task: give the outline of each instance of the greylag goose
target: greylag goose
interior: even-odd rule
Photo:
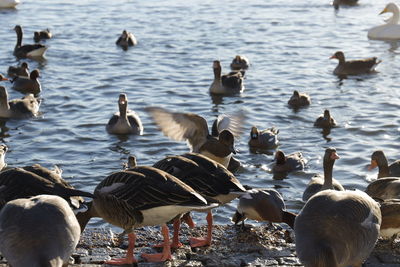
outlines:
[[[400,233],[400,199],[388,199],[383,201],[379,201],[382,217],[382,223],[380,229],[380,236],[381,236],[385,238],[389,238]]]
[[[230,65],[231,70],[247,70],[250,64],[249,60],[244,56],[236,55],[236,56],[232,61]]]
[[[378,203],[362,191],[344,191],[326,190],[318,193],[310,198],[298,215],[294,223],[296,250],[297,255],[303,265],[308,267],[315,266],[361,266],[363,262],[369,255],[373,249],[378,238],[381,221],[381,212]]]
[[[378,174],[378,178],[387,177],[400,177],[400,160],[397,160],[389,165],[386,157],[383,151],[381,150],[377,150],[376,152],[375,150],[371,156],[371,163],[368,169],[371,170],[377,167],[378,167],[379,171]]]
[[[242,221],[244,227],[244,222],[247,218],[258,221],[264,221],[280,223],[283,222],[289,225],[294,230],[294,223],[296,216],[295,214],[287,211],[283,198],[279,192],[273,189],[249,189],[246,194],[245,194],[240,197],[236,212],[235,213],[232,218],[232,222],[237,224]]]
[[[37,31],[34,32],[34,36],[33,38],[36,43],[40,42],[40,40],[42,40],[51,39],[53,35],[52,34],[49,29],[45,29],[47,30]]]
[[[38,95],[41,91],[41,85],[38,79],[40,77],[40,73],[38,69],[34,69],[30,74],[29,78],[27,77],[20,76],[16,77],[12,80],[13,85],[12,86],[13,89],[23,93],[26,94],[31,94]]]
[[[383,10],[378,14],[390,13],[394,14],[390,18],[385,20],[385,24],[373,27],[369,30],[368,31],[368,37],[369,39],[378,40],[399,40],[400,38],[400,27],[399,22],[400,14],[399,7],[394,3],[392,2],[387,4]]]
[[[26,45],[22,45],[23,33],[22,28],[20,25],[16,25],[14,29],[17,35],[17,41],[16,45],[14,49],[14,55],[19,58],[34,57],[43,57],[47,49],[47,47],[41,44]]]
[[[15,267],[24,266],[40,266],[59,267],[68,265],[69,259],[79,241],[80,235],[80,226],[73,212],[66,201],[58,196],[50,195],[40,195],[29,198],[16,199],[7,203],[0,212],[0,245],[0,251],[7,260],[10,265]]]
[[[220,164],[202,155],[194,153],[188,153],[181,156],[170,156],[154,164],[153,167],[160,169],[167,172],[181,180],[183,182],[190,186],[206,199],[219,204],[219,205],[223,205],[231,201],[244,193],[246,190],[231,172],[230,172]],[[213,218],[211,210],[208,210],[207,219],[208,225],[207,238],[191,238],[190,241],[192,247],[208,246],[211,245],[212,239],[212,234]],[[177,220],[174,223],[174,231],[173,246],[177,247],[181,246],[178,235],[181,221]]]
[[[28,94],[20,99],[15,99],[8,101],[8,94],[6,88],[0,85],[0,118],[23,118],[35,116],[38,114],[39,110],[40,103],[32,94]]]
[[[90,209],[86,212],[77,214],[83,228],[87,221],[92,217],[101,217],[106,221],[114,225],[124,229],[124,233],[128,233],[129,245],[127,251],[126,257],[121,259],[113,259],[105,263],[110,264],[131,264],[137,261],[133,253],[136,237],[133,230],[138,227],[147,226],[153,226],[162,224],[162,233],[164,238],[163,247],[163,252],[160,254],[142,254],[142,257],[149,261],[157,262],[166,260],[171,258],[168,227],[166,226],[166,222],[170,221],[179,215],[195,209],[207,209],[216,205],[207,205],[207,201],[190,187],[175,177],[161,170],[152,167],[142,166],[137,166],[128,170],[116,172],[107,177],[95,188],[93,201]]]
[[[307,106],[309,106],[311,103],[310,96],[305,93],[299,93],[296,89],[288,102],[288,105],[293,108],[299,108]]]
[[[17,77],[19,76],[28,77],[30,76],[28,64],[26,62],[22,62],[20,66],[9,66],[8,71],[8,76],[11,77]]]
[[[290,154],[286,156],[283,151],[279,150],[277,150],[275,154],[275,161],[276,161],[272,168],[273,173],[280,172],[289,172],[298,170],[302,170],[304,169],[305,161],[301,152],[295,152]]]
[[[226,167],[228,167],[232,154],[236,154],[234,146],[234,136],[238,136],[240,134],[244,117],[242,116],[225,116],[217,130],[225,129],[218,132],[218,138],[210,135],[206,120],[202,117],[193,113],[187,113],[173,112],[163,108],[157,107],[149,107],[145,109],[148,113],[149,112],[155,122],[164,134],[173,140],[182,141],[186,140],[191,149],[191,152],[200,153],[220,163]],[[224,124],[224,127],[220,126]]]
[[[106,127],[107,132],[111,134],[137,134],[141,135],[143,132],[143,128],[142,123],[137,113],[131,110],[128,110],[128,100],[126,94],[120,94],[119,97],[118,104],[119,108],[119,112],[116,112],[110,119]]]
[[[241,93],[244,89],[243,81],[243,77],[242,73],[238,71],[236,72],[232,72],[228,74],[221,75],[222,71],[220,61],[216,60],[213,63],[214,79],[209,89],[210,93],[215,94],[228,94],[226,95]]]
[[[385,200],[388,199],[399,199],[400,197],[400,178],[398,177],[383,177],[385,178],[380,178],[374,181],[368,185],[365,191],[367,194],[374,198]]]
[[[129,46],[133,46],[137,45],[137,41],[135,37],[131,32],[128,32],[125,30],[124,29],[121,35],[116,42],[116,45],[120,46],[125,50],[127,50]]]
[[[330,59],[338,59],[339,62],[333,72],[336,75],[341,76],[352,75],[356,75],[373,72],[375,68],[381,61],[382,60],[377,60],[377,57],[373,57],[359,60],[354,60],[346,61],[345,58],[343,51],[339,51],[330,57]]]
[[[318,117],[314,123],[315,128],[316,127],[323,128],[331,128],[336,126],[337,125],[336,121],[331,115],[329,110],[325,110],[323,114]]]
[[[248,144],[251,148],[260,149],[269,149],[276,148],[278,144],[279,143],[278,138],[279,129],[278,129],[274,127],[263,130],[260,131],[255,125],[251,129],[250,134],[250,138],[248,142]]]
[[[8,152],[8,147],[5,145],[0,145],[0,171],[4,169],[7,165],[7,163],[5,161],[5,157],[7,150]]]
[[[340,158],[336,152],[336,148],[327,148],[324,155],[323,162],[324,175],[318,174],[313,176],[307,186],[306,190],[304,191],[302,199],[305,201],[309,200],[309,198],[318,192],[329,189],[333,189],[339,191],[344,191],[343,186],[337,180],[332,177],[333,167],[336,160]]]

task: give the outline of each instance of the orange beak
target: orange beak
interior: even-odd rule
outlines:
[[[2,81],[5,81],[10,80],[8,78],[4,77],[3,76]]]
[[[338,58],[334,55],[333,54],[330,58],[329,56],[329,59],[333,59]]]
[[[378,165],[376,161],[377,160],[371,160],[371,164],[368,166],[368,170],[370,171],[375,168],[379,166]]]
[[[331,154],[331,159],[337,160],[335,159],[340,159],[339,155],[335,152]]]

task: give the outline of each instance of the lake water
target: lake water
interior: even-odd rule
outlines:
[[[302,193],[311,176],[322,171],[322,157],[327,146],[336,147],[340,158],[334,166],[334,176],[347,188],[364,189],[377,173],[367,171],[371,153],[378,148],[384,150],[390,162],[400,158],[400,84],[398,43],[367,40],[367,29],[382,23],[385,16],[377,16],[386,4],[382,1],[360,0],[360,6],[342,8],[336,13],[328,1],[313,0],[305,1],[278,0],[264,1],[193,0],[143,1],[86,1],[24,0],[16,9],[0,10],[0,72],[5,74],[9,65],[15,65],[19,62],[12,54],[16,39],[13,29],[16,24],[22,25],[24,30],[24,43],[33,43],[33,31],[49,28],[55,37],[45,43],[49,46],[44,63],[28,60],[31,70],[38,68],[41,72],[42,93],[41,116],[30,120],[11,120],[2,128],[1,139],[10,149],[6,157],[9,166],[21,166],[39,163],[47,167],[57,164],[64,170],[63,177],[77,188],[92,191],[101,180],[112,172],[121,169],[129,154],[136,155],[139,164],[150,165],[168,155],[188,152],[185,142],[175,142],[162,135],[144,110],[148,105],[159,106],[182,112],[194,112],[203,116],[210,122],[220,113],[233,113],[242,109],[248,116],[245,126],[246,131],[236,143],[243,166],[237,176],[242,183],[257,187],[275,187],[282,193],[290,210],[298,212],[302,206]],[[252,154],[247,144],[252,124],[264,128],[274,126],[280,129],[280,149],[287,153],[301,150],[308,161],[305,171],[290,174],[284,180],[274,180],[268,167],[273,159],[272,154]],[[242,95],[217,99],[210,98],[208,90],[213,78],[212,60],[221,59],[224,74],[227,70],[231,61],[236,54],[247,56],[251,62],[245,82],[246,89]],[[121,138],[105,132],[105,125],[117,107],[118,96],[122,92],[128,94],[129,106],[141,116],[144,127],[144,135]],[[377,68],[379,73],[354,77],[341,81],[331,73],[338,61],[327,59],[338,50],[344,51],[348,59],[376,56],[383,61]],[[313,127],[314,120],[328,107],[339,124],[325,139],[319,129]],[[287,102],[294,89],[311,94],[312,106],[296,112],[288,108]],[[134,33],[140,43],[125,52],[114,44],[123,29]],[[234,202],[215,211],[216,223],[229,223],[236,206]],[[20,93],[12,90],[10,84],[6,83],[11,98],[21,97]],[[93,220],[91,226],[107,226],[100,220]]]

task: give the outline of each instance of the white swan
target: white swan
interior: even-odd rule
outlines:
[[[0,8],[13,8],[21,2],[18,0],[0,0]]]
[[[399,14],[400,14],[398,6],[394,3],[388,3],[384,9],[380,14],[387,13],[393,13],[393,16],[386,20],[386,24],[377,26],[372,28],[368,31],[368,38],[370,39],[381,40],[395,40],[400,39],[400,25],[398,24],[399,20]]]

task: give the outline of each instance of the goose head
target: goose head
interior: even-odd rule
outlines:
[[[22,27],[20,25],[16,25],[14,28],[14,30],[17,34],[22,33]]]
[[[328,59],[338,59],[339,61],[339,63],[345,62],[345,57],[343,52],[342,51],[338,51]]]
[[[40,77],[40,71],[37,69],[33,70],[30,74],[30,78],[31,80],[35,80]]]
[[[234,137],[232,133],[228,130],[223,130],[219,135],[218,139],[219,139],[221,143],[225,144],[233,154],[236,154],[236,151],[234,145]]]
[[[215,60],[214,62],[213,60],[213,66],[214,76],[216,79],[220,79],[221,77],[221,69],[222,71],[221,65],[219,60]]]
[[[257,139],[259,135],[259,132],[256,126],[253,126],[251,129],[250,135],[251,139]]]
[[[335,148],[331,147],[325,150],[324,159],[323,158],[324,163],[331,163],[333,165],[336,159],[340,159],[339,155],[337,153]]]
[[[371,170],[379,166],[387,166],[388,164],[388,163],[387,159],[382,150],[380,150],[373,152],[373,154],[371,156],[371,163],[368,168],[368,170]]]
[[[283,151],[279,150],[277,150],[275,154],[275,156],[276,164],[280,165],[285,163],[286,161],[286,157]]]
[[[125,93],[121,93],[119,96],[118,104],[120,113],[120,116],[122,116],[126,115],[128,102],[127,95]]]
[[[324,119],[329,120],[331,119],[330,111],[328,110],[324,110],[324,116],[323,114]]]
[[[28,63],[26,62],[22,62],[21,67],[23,69],[25,69],[29,70]]]

